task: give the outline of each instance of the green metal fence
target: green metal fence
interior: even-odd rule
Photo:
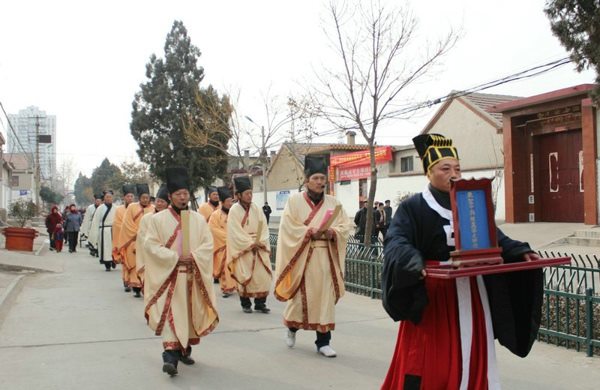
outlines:
[[[544,269],[544,299],[538,340],[578,350],[585,350],[588,356],[600,353],[600,259],[596,256],[546,252],[538,252],[543,258],[568,256],[573,259],[572,264],[568,266],[549,267]],[[380,241],[368,248],[351,237],[347,247],[345,269],[345,285],[347,291],[380,299],[381,295],[381,276],[383,261],[383,246]],[[277,233],[271,231],[270,240],[273,264],[275,261]]]

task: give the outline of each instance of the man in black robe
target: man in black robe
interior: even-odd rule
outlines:
[[[382,389],[466,388],[471,389],[499,388],[499,381],[495,361],[494,338],[521,358],[527,355],[536,337],[540,322],[542,295],[542,269],[493,275],[461,278],[446,280],[427,277],[424,265],[442,263],[449,259],[451,251],[455,249],[449,193],[451,180],[461,177],[457,151],[451,141],[438,134],[424,134],[413,139],[430,183],[426,189],[401,203],[390,225],[384,244],[385,259],[382,278],[383,306],[394,321],[401,321],[395,353]],[[504,262],[533,261],[540,259],[526,243],[512,240],[498,230],[497,237]]]

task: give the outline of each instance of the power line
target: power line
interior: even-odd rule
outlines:
[[[429,108],[437,104],[459,97],[466,96],[470,94],[489,89],[497,86],[524,79],[535,77],[571,62],[570,57],[565,57],[539,65],[534,66],[526,69],[488,82],[479,84],[464,90],[452,92],[438,98],[425,101],[410,105],[400,110],[393,111],[387,115],[400,116],[426,108]],[[317,133],[316,137],[322,137],[336,134],[343,129],[338,128],[334,128]],[[298,141],[303,140],[307,140],[310,138],[305,136],[298,139]],[[356,126],[348,129],[355,130]],[[366,120],[365,124],[371,123]]]

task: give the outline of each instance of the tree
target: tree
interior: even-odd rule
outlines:
[[[145,183],[150,184],[152,178],[148,169],[147,165],[142,163],[130,162],[122,162],[119,167],[123,175],[125,183]]]
[[[577,65],[576,69],[580,72],[591,67],[596,70],[596,83],[600,84],[600,2],[596,0],[549,0],[544,11],[550,20],[552,33],[559,39],[561,43],[570,53],[570,57]],[[594,92],[594,100],[600,103],[600,89],[598,86]]]
[[[164,45],[164,59],[152,54],[146,68],[147,81],[140,85],[140,90],[135,96],[132,106],[131,134],[138,144],[138,155],[141,161],[147,164],[151,173],[162,181],[166,181],[165,168],[176,165],[188,167],[192,192],[200,186],[206,186],[212,183],[214,179],[226,171],[227,163],[226,153],[228,137],[227,131],[212,131],[215,124],[214,116],[202,110],[202,105],[208,101],[222,117],[226,117],[231,112],[226,97],[219,97],[218,93],[211,87],[206,90],[200,89],[200,84],[204,77],[204,69],[197,63],[202,52],[193,45],[185,27],[181,21],[175,21]],[[186,128],[188,134],[195,133],[205,139],[204,143],[191,145],[186,136]],[[224,129],[220,124],[218,129]]]
[[[84,175],[80,171],[79,175],[74,184],[74,192],[76,203],[80,205],[84,205],[89,204],[93,202],[93,194],[92,183],[91,179]]]
[[[53,204],[58,204],[63,200],[64,196],[58,193],[53,191],[50,187],[42,186],[40,190],[40,196],[42,200],[46,203]]]
[[[116,195],[121,195],[121,186],[125,183],[125,179],[120,169],[109,161],[106,157],[99,166],[93,170],[91,178],[91,183],[94,193],[101,193],[106,190],[113,190]]]
[[[358,130],[367,142],[370,153],[370,185],[367,208],[372,209],[377,185],[377,172],[375,156],[376,133],[382,123],[390,120],[406,118],[403,112],[401,98],[409,93],[409,87],[432,71],[443,55],[451,49],[457,40],[457,35],[451,30],[433,45],[417,41],[417,21],[408,8],[388,8],[376,0],[366,2],[355,0],[351,2],[331,2],[327,11],[332,29],[330,36],[332,46],[339,60],[316,74],[320,84],[312,93],[312,100],[318,108],[319,115],[341,130]],[[367,213],[365,245],[370,246],[373,213]]]

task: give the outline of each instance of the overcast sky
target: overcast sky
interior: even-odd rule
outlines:
[[[152,52],[162,57],[165,38],[175,19],[183,21],[193,42],[203,52],[199,62],[205,69],[204,87],[211,83],[220,91],[241,90],[240,113],[250,116],[259,124],[265,119],[259,101],[270,87],[273,94],[285,95],[298,93],[321,65],[338,59],[328,51],[322,28],[326,0],[135,1],[104,1],[100,2],[21,0],[4,2],[0,15],[0,99],[8,113],[16,113],[27,106],[34,105],[57,117],[57,144],[58,164],[67,159],[73,159],[76,170],[88,174],[106,157],[115,162],[136,160],[136,144],[129,132],[131,103],[140,83],[145,81],[145,66]],[[462,29],[462,37],[431,81],[420,86],[420,93],[431,98],[442,96],[452,90],[463,89],[566,56],[566,52],[551,33],[548,21],[543,12],[544,0],[506,0],[501,2],[488,0],[422,0],[410,2],[419,21],[419,38],[434,40],[453,27]],[[574,85],[594,82],[593,72],[576,73],[570,64],[542,76],[497,87],[485,92],[528,96]],[[414,118],[386,127],[378,139],[379,144],[407,144],[433,114],[436,107]],[[0,115],[1,127],[6,137],[6,120]]]

